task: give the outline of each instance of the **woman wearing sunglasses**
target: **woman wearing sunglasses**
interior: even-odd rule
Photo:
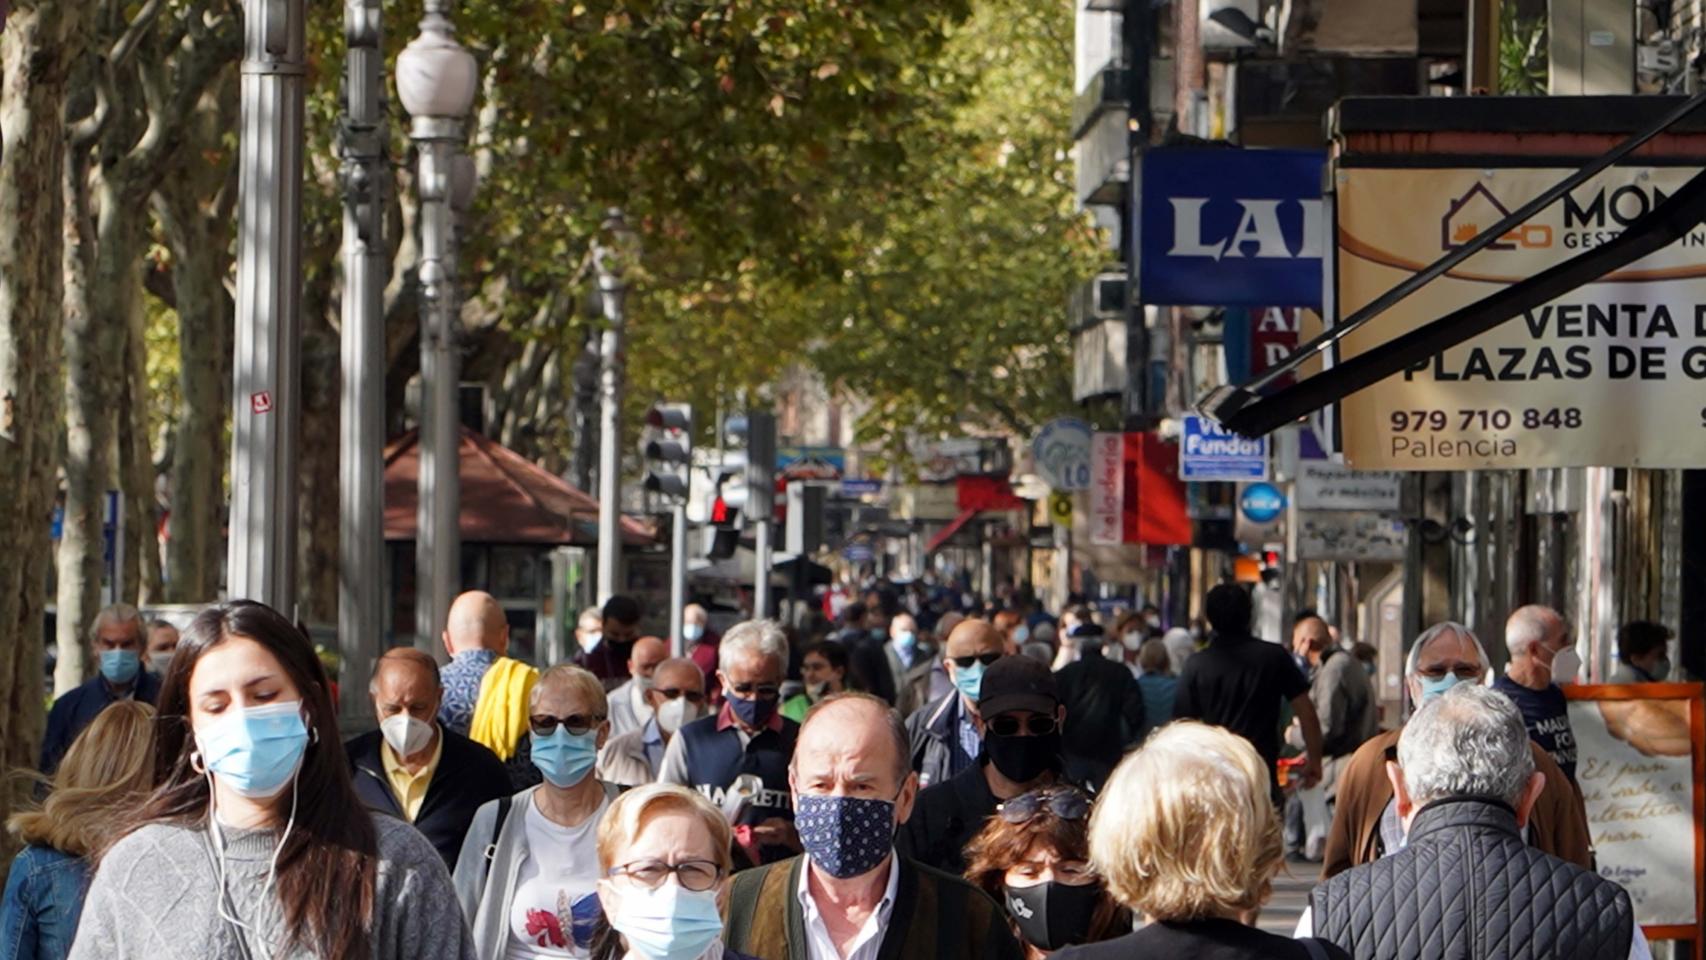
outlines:
[[[593,957],[598,960],[750,960],[723,947],[721,910],[731,866],[731,829],[722,814],[697,792],[677,785],[661,784],[639,787],[616,799],[598,828],[597,846],[601,878],[597,884],[607,923],[594,944]]]
[[[598,678],[582,668],[564,664],[546,670],[531,691],[529,712],[531,759],[544,778],[542,783],[507,798],[489,802],[475,813],[454,871],[456,892],[471,929],[480,960],[523,960],[588,957],[602,915],[598,895],[597,829],[617,790],[593,775],[598,753],[609,735],[607,696]]]
[[[1088,822],[1090,802],[1084,793],[1069,786],[1032,791],[1001,804],[969,847],[966,878],[1005,905],[1015,931],[1025,944],[1027,960],[1040,960],[1064,946],[1109,940],[1131,930],[1131,914],[1116,902],[1089,865]]]
[[[1248,741],[1230,732],[1194,721],[1177,721],[1158,731],[1119,765],[1099,796],[1089,830],[1091,864],[1117,899],[1145,919],[1144,929],[1118,939],[1068,948],[1057,954],[1058,960],[1124,960],[1163,956],[1172,960],[1348,960],[1348,955],[1332,944],[1316,940],[1295,940],[1261,931],[1253,926],[1283,859],[1278,815],[1271,801],[1267,766]]]

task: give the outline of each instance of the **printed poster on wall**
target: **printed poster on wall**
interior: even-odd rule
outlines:
[[[1703,804],[1701,774],[1701,687],[1697,684],[1647,684],[1618,686],[1567,686],[1569,714],[1577,746],[1577,779],[1584,800],[1599,873],[1628,889],[1638,922],[1653,936],[1656,928],[1699,929],[1702,857],[1706,855],[1696,821]],[[1674,929],[1664,935],[1684,935]]]
[[[1676,243],[1345,399],[1340,408],[1345,461],[1358,469],[1440,470],[1581,466],[1706,467],[1706,225],[1699,225]],[[1566,169],[1346,169],[1337,170],[1339,314],[1349,315],[1567,176]],[[1619,167],[1605,171],[1454,269],[1420,289],[1342,341],[1341,359],[1366,351],[1611,239],[1688,180],[1695,167]]]

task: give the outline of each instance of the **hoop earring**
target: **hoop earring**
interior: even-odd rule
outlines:
[[[310,736],[310,746],[319,744],[320,738],[317,726],[309,726]]]

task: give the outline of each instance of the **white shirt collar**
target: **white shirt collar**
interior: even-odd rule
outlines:
[[[899,855],[891,851],[886,889],[877,909],[869,916],[844,956],[833,940],[810,892],[810,878],[812,866],[809,856],[803,860],[797,894],[805,922],[808,945],[808,960],[875,960],[882,946],[882,935],[889,923],[898,894],[899,870]]]

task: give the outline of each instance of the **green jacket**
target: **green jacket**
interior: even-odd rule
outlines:
[[[902,857],[895,905],[878,956],[879,960],[1023,960],[1023,951],[1013,936],[1003,909],[984,893],[960,879]],[[803,912],[796,894],[807,859],[797,857],[735,875],[725,913],[725,944],[731,950],[765,960],[809,960]]]

